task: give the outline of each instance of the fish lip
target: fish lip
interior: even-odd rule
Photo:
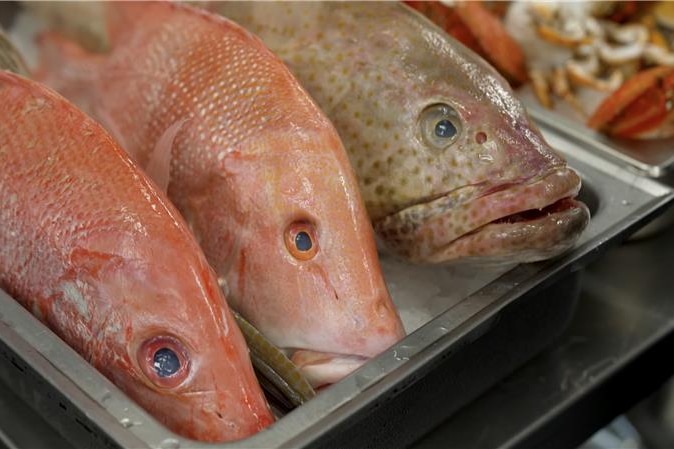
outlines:
[[[315,388],[320,388],[337,382],[357,369],[370,360],[370,357],[354,354],[349,354],[325,352],[299,348],[284,348],[283,350],[287,352],[291,352],[290,359],[304,375],[311,385]],[[326,373],[326,371],[331,371],[331,373]]]
[[[291,353],[290,359],[299,367],[324,363],[329,360],[355,360],[366,361],[370,359],[370,357],[358,354],[340,353],[327,352],[301,348],[283,348],[283,351]],[[306,362],[298,364],[294,361],[300,356],[303,356],[307,358]]]
[[[574,171],[566,166],[555,166],[555,167],[538,176],[513,180],[499,184],[494,185],[490,185],[486,182],[466,185],[440,193],[430,195],[408,204],[404,207],[396,211],[389,214],[385,217],[391,217],[418,206],[429,204],[442,200],[452,195],[459,194],[464,191],[474,190],[476,193],[465,198],[461,201],[456,203],[454,206],[459,206],[489,195],[505,191],[511,188],[531,186],[538,184],[542,182],[551,175],[562,173],[568,173]],[[573,196],[575,196],[580,188],[580,183],[578,183],[578,187]]]
[[[374,223],[375,230],[383,237],[389,248],[413,262],[422,263],[436,263],[469,256],[469,254],[455,254],[451,249],[467,238],[476,235],[488,227],[496,235],[495,228],[515,227],[520,226],[517,220],[509,223],[506,219],[530,211],[541,210],[541,218],[553,216],[557,213],[548,214],[543,211],[561,201],[574,199],[580,190],[581,180],[577,173],[566,166],[556,166],[541,175],[522,181],[510,181],[496,185],[474,184],[455,189],[443,195],[409,206]],[[441,236],[432,235],[439,229],[451,224],[454,214],[474,210],[481,205],[489,210],[484,214],[488,220],[467,221],[469,228],[451,233],[440,232]],[[585,205],[579,202],[566,204],[578,213],[573,217],[575,227],[568,223],[567,229],[573,229],[575,237],[567,240],[566,250],[573,243],[589,220],[589,213]],[[518,196],[525,199],[519,208],[518,201],[499,201],[499,198],[510,200]],[[551,242],[558,247],[564,236],[557,235],[558,241]],[[542,260],[528,257],[517,262]],[[561,249],[550,257],[562,252]],[[432,238],[426,240],[430,233]],[[538,216],[531,223],[535,222]]]
[[[533,207],[524,207],[510,212],[492,220],[476,228],[468,233],[478,230],[482,227],[492,224],[496,224],[503,219],[537,209],[541,211],[556,204],[566,199],[572,199],[576,197],[580,191],[581,185],[580,179],[578,176],[578,182],[565,186],[563,185],[551,192],[545,191],[550,194],[542,198],[544,202],[537,204]],[[523,194],[529,193],[538,187],[547,183],[550,178],[556,175],[568,175],[577,176],[573,170],[566,168],[549,171],[545,175],[538,177],[531,181],[523,184],[511,183],[506,183],[491,187],[481,194],[471,200],[474,201],[483,198],[488,198],[519,189],[524,189]]]
[[[446,260],[446,253],[452,253],[456,258],[461,257],[466,264],[476,261],[482,266],[489,265],[505,265],[515,263],[535,262],[552,258],[561,254],[570,248],[588,224],[590,216],[587,206],[581,202],[569,197],[565,197],[542,209],[539,217],[522,221],[507,222],[502,220],[512,215],[495,220],[477,228],[463,235],[441,248],[429,258],[429,261],[440,262]],[[528,234],[529,240],[534,242],[522,247],[506,247],[505,251],[483,254],[465,251],[465,246],[485,235],[498,233],[504,234],[514,229]],[[565,232],[559,232],[555,235],[545,234],[551,227],[545,225],[552,223],[556,226],[563,228]],[[547,239],[543,245],[536,243],[544,234]],[[562,208],[553,212],[544,212],[549,208]]]

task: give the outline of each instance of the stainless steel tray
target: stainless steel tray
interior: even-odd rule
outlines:
[[[589,203],[593,216],[588,228],[572,251],[553,261],[500,268],[489,271],[450,267],[413,267],[388,259],[383,260],[387,280],[410,335],[351,375],[252,438],[231,443],[215,445],[194,442],[175,435],[157,422],[8,296],[0,292],[0,377],[77,447],[227,448],[232,447],[397,447],[410,443],[539,351],[562,331],[571,314],[579,283],[579,269],[665,209],[674,199],[673,190],[584,150],[579,142],[542,128],[546,137],[584,178],[583,198]]]
[[[616,162],[632,168],[649,177],[660,178],[671,173],[674,165],[674,138],[649,140],[636,140],[612,138],[596,132],[583,124],[569,107],[563,104],[553,111],[544,108],[537,102],[532,90],[528,87],[518,90],[518,95],[525,104],[531,117],[537,121],[581,142],[584,148],[602,155]]]

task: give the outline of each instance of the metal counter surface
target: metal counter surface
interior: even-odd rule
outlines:
[[[509,447],[574,447],[653,390],[674,373],[674,360],[671,356],[674,342],[674,275],[671,262],[674,255],[674,227],[651,239],[629,243],[613,249],[586,270],[583,280],[583,292],[574,318],[569,328],[557,343],[462,410],[414,445],[416,449],[434,448]],[[8,386],[0,383],[0,448],[69,447],[40,416],[20,402]]]
[[[628,243],[613,249],[584,272],[582,292],[576,313],[570,326],[557,343],[502,381],[470,405],[464,408],[414,445],[415,449],[440,448],[472,448],[525,447],[566,448],[575,447],[617,416],[654,391],[674,373],[674,250],[674,228],[670,227],[667,231],[649,239]]]

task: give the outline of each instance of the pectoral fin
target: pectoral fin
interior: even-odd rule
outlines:
[[[146,172],[155,183],[163,192],[167,192],[170,179],[170,170],[173,144],[177,135],[187,119],[182,119],[170,126],[157,141],[155,147],[145,168]]]

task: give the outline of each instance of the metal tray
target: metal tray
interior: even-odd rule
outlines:
[[[638,140],[611,138],[594,131],[583,124],[572,109],[562,103],[553,111],[542,107],[536,99],[531,88],[527,86],[517,91],[518,97],[524,102],[531,117],[537,121],[581,142],[585,148],[609,158],[618,163],[632,168],[649,177],[660,178],[672,173],[672,168],[674,164],[674,138],[647,140]]]
[[[453,267],[413,267],[388,259],[383,260],[386,277],[410,335],[348,377],[284,417],[263,432],[244,440],[219,445],[199,443],[177,436],[158,423],[6,294],[0,293],[0,378],[77,447],[227,448],[246,447],[399,447],[409,444],[541,350],[563,330],[570,317],[578,290],[580,269],[603,252],[609,244],[615,244],[664,210],[674,199],[673,190],[584,150],[578,142],[543,128],[546,139],[563,154],[584,179],[583,199],[590,205],[593,216],[589,226],[574,249],[556,260],[487,271]]]

